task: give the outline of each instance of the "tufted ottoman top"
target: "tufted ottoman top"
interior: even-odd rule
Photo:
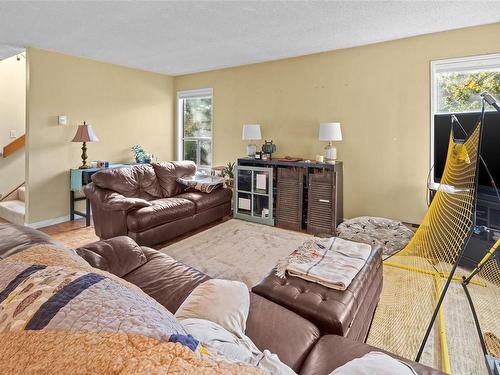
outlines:
[[[337,228],[337,236],[344,239],[360,242],[372,245],[382,245],[384,255],[391,255],[396,252],[405,247],[415,233],[401,222],[390,219],[378,217],[363,216],[347,220],[340,224]]]
[[[371,314],[368,318],[365,313],[378,302],[382,280],[382,252],[380,246],[372,246],[372,252],[365,265],[356,276],[345,291],[330,289],[322,285],[307,281],[300,278],[287,275],[284,279],[276,276],[274,270],[258,284],[252,288],[252,291],[300,315],[316,325],[322,332],[346,336],[354,335],[360,336],[363,341],[367,332],[349,332],[357,319],[371,321]]]

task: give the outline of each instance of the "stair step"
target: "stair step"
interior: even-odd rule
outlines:
[[[20,200],[9,200],[7,201],[0,202],[0,217],[10,222],[15,224],[24,225],[25,221],[25,203]]]
[[[17,190],[18,194],[18,199],[21,201],[25,202],[26,188],[25,186],[22,186]]]

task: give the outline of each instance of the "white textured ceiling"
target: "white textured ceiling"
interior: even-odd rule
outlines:
[[[57,1],[41,2],[0,2],[0,44],[18,47],[35,47],[157,72],[175,75],[302,55],[441,31],[500,21],[500,1],[193,1],[152,2],[148,1],[106,2]],[[499,35],[491,35],[500,42]]]

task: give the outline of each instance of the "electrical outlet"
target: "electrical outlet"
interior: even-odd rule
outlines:
[[[10,138],[14,138],[18,137],[16,135],[16,131],[14,130],[10,130]]]

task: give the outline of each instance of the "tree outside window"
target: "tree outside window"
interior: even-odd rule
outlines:
[[[500,69],[496,70],[478,71],[443,72],[437,74],[437,112],[442,113],[453,113],[477,111],[481,110],[481,100],[480,93],[486,91],[500,99]]]
[[[212,96],[202,95],[199,97],[191,97],[179,99],[179,104],[182,109],[182,156],[184,160],[190,160],[196,163],[199,170],[203,172],[210,172],[212,161]]]

